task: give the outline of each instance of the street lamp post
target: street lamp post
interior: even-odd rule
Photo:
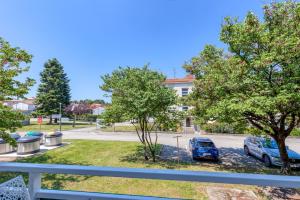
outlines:
[[[180,158],[180,154],[179,141],[179,137],[183,137],[179,135],[172,137],[177,139],[177,157],[178,155],[177,159],[179,165]]]
[[[62,120],[61,122],[62,114],[62,103],[59,103],[60,107],[60,133],[61,131],[61,124]]]

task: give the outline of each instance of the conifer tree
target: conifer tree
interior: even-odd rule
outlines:
[[[62,110],[68,105],[70,104],[70,100],[71,96],[70,94],[69,79],[64,71],[63,67],[57,59],[53,58],[48,60],[44,65],[44,70],[40,73],[41,78],[41,82],[39,86],[36,100],[37,108],[37,114],[51,117],[49,123],[52,124],[52,114],[56,114],[59,113],[60,103],[62,104]]]

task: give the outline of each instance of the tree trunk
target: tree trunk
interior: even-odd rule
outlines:
[[[51,115],[50,114],[49,124],[52,124],[53,120]]]
[[[149,160],[147,146],[145,136],[146,138],[145,134],[145,130],[143,129],[144,127],[142,129],[142,142],[144,146],[144,156],[145,160]]]
[[[76,115],[74,115],[73,123],[72,127],[75,127],[76,121]]]
[[[291,173],[291,167],[290,165],[288,153],[286,147],[285,140],[286,138],[278,136],[280,137],[276,139],[276,143],[277,142],[280,154],[280,157],[282,162],[281,173],[287,175]]]
[[[145,160],[147,160],[148,162],[149,158],[147,152],[147,148],[145,143],[144,146],[144,156]]]
[[[152,152],[151,150],[152,157],[152,161],[155,162],[156,162],[156,150],[155,148]]]

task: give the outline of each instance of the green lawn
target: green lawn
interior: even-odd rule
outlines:
[[[64,147],[53,150],[41,155],[21,160],[19,162],[44,163],[75,164],[80,165],[110,166],[119,167],[142,168],[155,168],[189,170],[210,170],[208,171],[220,170],[219,168],[206,165],[199,164],[183,163],[160,161],[156,163],[149,161],[143,161],[141,148],[137,142],[123,142],[101,141],[75,140],[70,140],[71,144]],[[70,175],[49,175],[45,174],[43,178],[43,187],[54,189],[76,190],[85,191],[102,192],[128,194],[147,195],[178,198],[199,199],[207,199],[205,188],[209,185],[221,185],[219,184],[196,183],[188,182],[164,181],[121,178],[103,177],[78,176]],[[251,186],[244,186],[222,185],[222,187],[229,187],[250,189],[256,192],[258,191],[257,187]],[[0,175],[0,181],[15,176],[15,174]]]
[[[27,125],[17,129],[17,131],[40,131],[40,127],[41,129],[41,131],[49,132],[59,130],[59,124],[53,124],[51,125],[46,122],[44,122],[41,126],[34,121],[29,125]],[[95,126],[93,123],[91,126],[91,124],[83,122],[77,122],[75,126],[75,128],[72,126],[72,122],[65,122],[63,123],[62,124],[62,130],[71,130],[71,129],[84,128],[88,127]]]

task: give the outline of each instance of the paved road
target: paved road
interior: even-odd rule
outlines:
[[[64,131],[64,139],[83,139],[102,140],[125,141],[139,141],[136,133],[130,132],[115,132],[117,133],[109,132],[103,132],[94,128],[84,128],[80,129],[68,131]],[[205,137],[211,138],[215,143],[218,148],[243,148],[243,141],[246,136],[226,135],[219,135],[213,134],[215,135],[205,135]],[[158,143],[171,146],[176,147],[176,138],[173,137],[177,134],[163,133],[158,133],[158,138],[159,136]],[[291,138],[293,137],[287,139],[287,143],[290,148],[300,153],[300,138]],[[182,149],[184,149],[187,147],[189,139],[195,136],[199,136],[200,135],[188,134],[182,135],[179,139],[179,144]]]

